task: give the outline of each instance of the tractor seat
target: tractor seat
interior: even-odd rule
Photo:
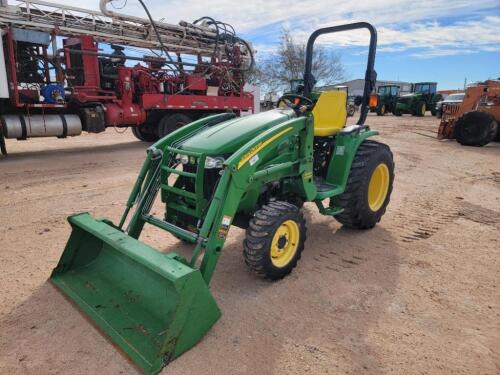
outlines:
[[[347,93],[344,91],[325,91],[321,93],[319,98],[314,107],[312,112],[314,120],[314,136],[321,137],[336,135],[346,124],[347,112],[346,108],[347,106]]]

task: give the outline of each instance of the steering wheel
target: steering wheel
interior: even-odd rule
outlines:
[[[285,105],[294,110],[298,115],[312,108],[314,103],[311,99],[302,95],[298,94],[288,93],[290,94],[285,94],[281,96],[277,103],[277,107],[279,107],[280,103],[284,101]],[[300,99],[300,102],[296,104],[294,99]]]

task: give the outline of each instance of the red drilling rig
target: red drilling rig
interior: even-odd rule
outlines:
[[[148,19],[126,15],[109,10],[106,6],[113,0],[100,0],[100,12],[35,0],[19,0],[13,5],[4,0],[0,0],[0,148],[2,153],[6,155],[5,138],[62,137],[81,135],[82,131],[99,133],[110,127],[131,127],[135,136],[142,141],[152,142],[185,124],[206,115],[228,111],[241,112],[254,110],[253,94],[244,91],[245,75],[253,64],[252,46],[237,36],[231,25],[205,16],[191,23],[182,21],[177,25],[154,21],[142,0],[138,0],[148,15]]]

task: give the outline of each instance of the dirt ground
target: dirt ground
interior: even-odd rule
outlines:
[[[247,270],[242,255],[243,230],[232,228],[210,287],[224,315],[199,344],[164,369],[163,374],[500,374],[500,142],[481,148],[463,147],[453,141],[437,141],[434,136],[439,122],[428,115],[425,119],[370,116],[368,123],[381,132],[380,139],[390,145],[395,155],[396,177],[390,205],[380,224],[371,231],[354,231],[343,228],[332,218],[320,216],[314,205],[306,204],[305,211],[308,223],[308,241],[299,265],[289,277],[275,283],[260,280]],[[139,370],[92,326],[47,280],[62,252],[70,231],[65,218],[72,213],[84,211],[117,221],[144,156],[145,144],[135,140],[130,131],[119,135],[112,129],[103,134],[87,135],[68,140],[42,139],[24,142],[8,141],[9,157],[0,162],[0,374],[140,374]],[[185,251],[185,246],[168,234],[148,228],[142,239],[159,249]]]

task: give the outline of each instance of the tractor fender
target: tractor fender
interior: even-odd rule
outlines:
[[[368,138],[380,134],[376,131],[372,130],[367,126],[364,126],[354,131],[347,132],[345,131],[341,132],[337,135],[333,154],[329,164],[326,179],[328,183],[335,185],[341,188],[341,194],[345,191],[352,163],[359,147],[363,141]]]

